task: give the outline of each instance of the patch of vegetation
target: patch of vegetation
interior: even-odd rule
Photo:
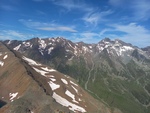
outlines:
[[[150,83],[146,85],[145,88],[150,94]]]
[[[8,70],[7,72],[6,70],[0,77],[0,79],[2,79],[8,76],[9,74]]]

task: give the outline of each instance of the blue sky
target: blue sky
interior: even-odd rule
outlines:
[[[150,46],[150,0],[0,0],[0,40],[10,39],[13,40],[15,39],[20,40],[26,40],[35,37],[43,38],[52,37],[56,37],[60,36],[73,41],[76,42],[82,41],[88,43],[97,43],[104,38],[107,37],[111,39],[120,39],[124,41],[140,47]]]

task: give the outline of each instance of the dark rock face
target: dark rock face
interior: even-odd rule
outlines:
[[[7,103],[1,100],[0,101],[0,108],[7,104]]]

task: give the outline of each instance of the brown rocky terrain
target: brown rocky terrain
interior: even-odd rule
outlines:
[[[75,80],[70,77],[59,72],[45,65],[43,65],[32,60],[26,57],[22,56],[18,53],[10,50],[6,46],[1,43],[0,44],[0,101],[1,104],[0,113],[70,113],[74,112],[78,113],[82,112],[95,113],[121,113],[121,111],[117,109],[110,109],[109,106],[108,106],[103,103],[98,101],[91,96],[78,85]]]

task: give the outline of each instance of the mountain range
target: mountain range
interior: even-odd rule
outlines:
[[[107,37],[96,44],[87,44],[83,42],[75,43],[69,40],[65,39],[61,37],[56,38],[48,38],[44,39],[36,38],[24,41],[14,40],[7,40],[1,42],[1,54],[0,65],[2,70],[0,74],[0,90],[3,92],[0,94],[2,103],[8,103],[3,106],[0,110],[6,111],[11,109],[16,110],[26,110],[40,112],[50,112],[48,111],[42,111],[45,110],[50,110],[55,113],[56,109],[61,110],[65,112],[78,112],[101,113],[107,113],[111,112],[120,113],[150,113],[150,47],[142,48],[137,47],[130,44],[117,39],[115,40],[111,40]],[[7,57],[12,56],[8,54],[12,54],[13,57],[5,58],[8,55]],[[37,85],[30,85],[34,82]],[[17,73],[14,77],[13,73]],[[80,96],[79,92],[84,96]],[[64,97],[66,102],[68,103],[64,103]],[[5,64],[5,60],[6,58],[6,66]],[[11,83],[11,86],[7,85]],[[4,95],[8,95],[5,98]],[[41,99],[40,95],[43,95]],[[23,106],[19,106],[20,103]],[[12,102],[10,101],[16,99]],[[86,101],[81,101],[80,99]]]

